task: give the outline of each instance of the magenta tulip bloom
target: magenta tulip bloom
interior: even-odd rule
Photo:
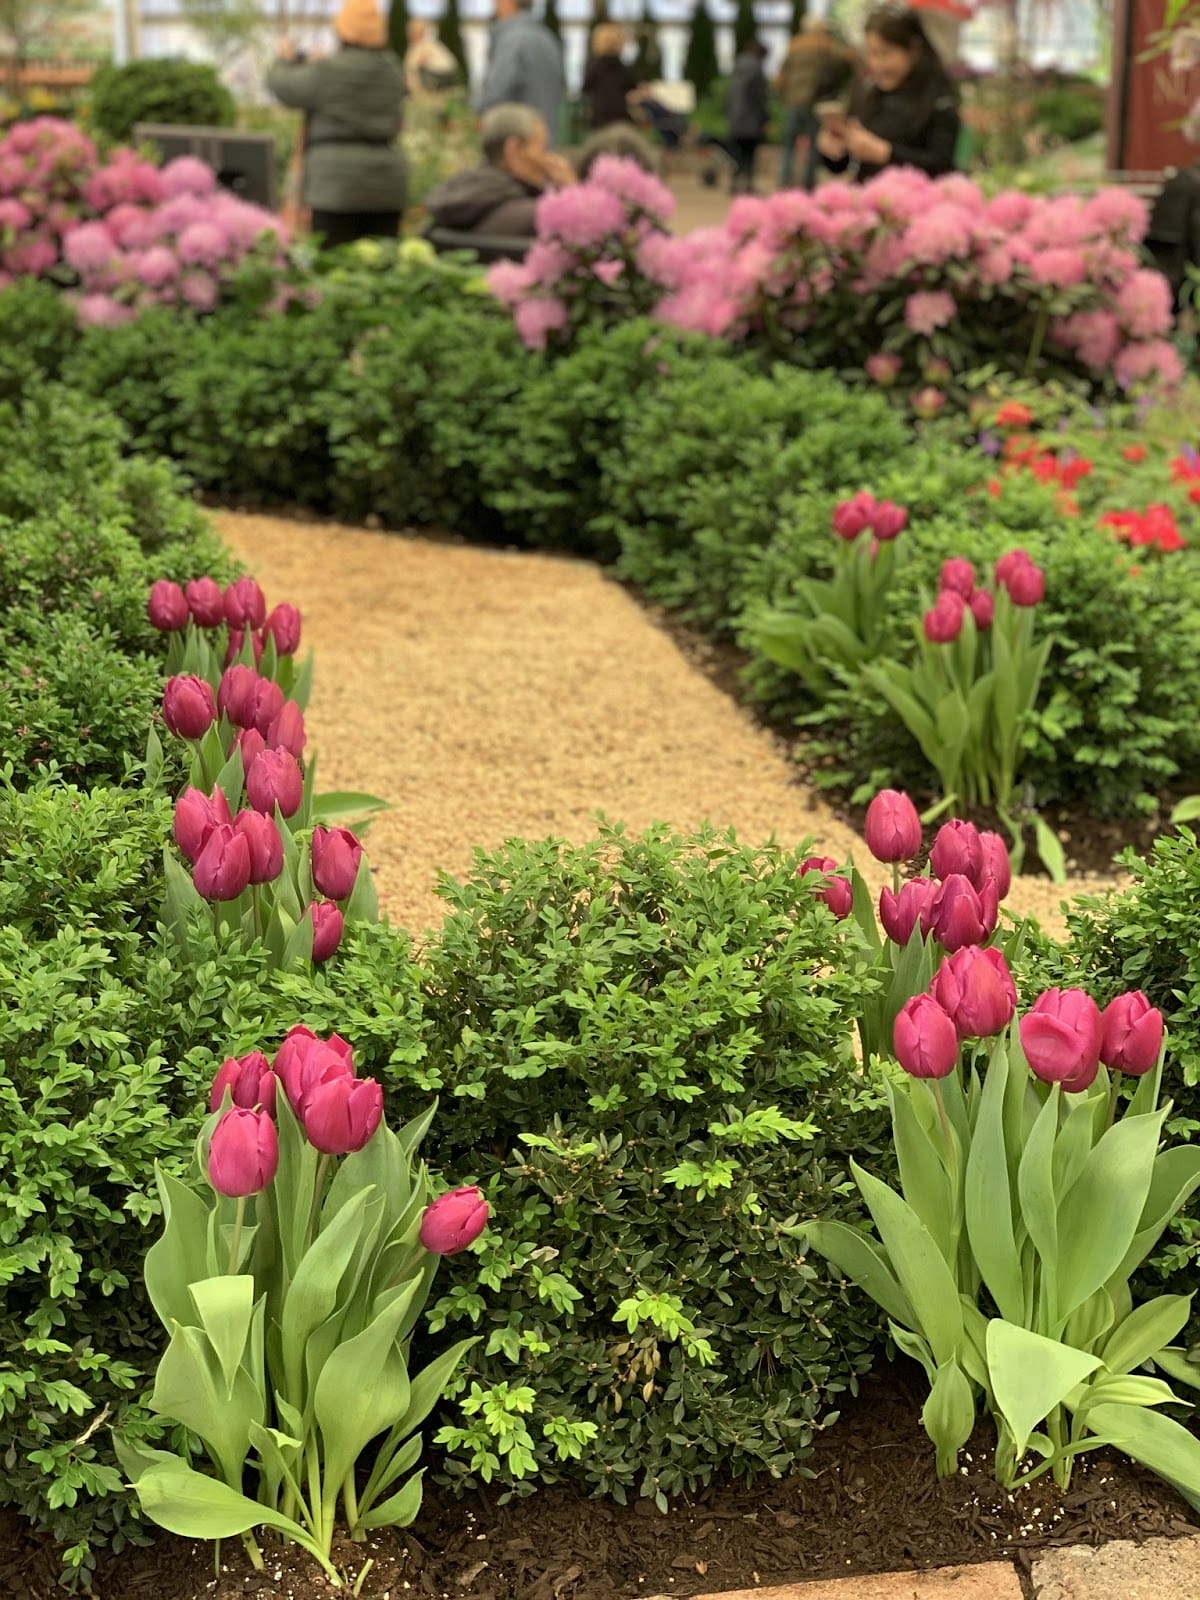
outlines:
[[[242,652],[246,635],[243,629],[230,629],[224,661],[226,667],[237,662]],[[253,632],[251,636],[252,642],[252,651],[256,668],[261,661],[264,648],[264,640],[261,632]]]
[[[273,816],[267,815],[254,810],[242,810],[233,821],[234,830],[245,839],[250,855],[250,884],[257,885],[274,881],[282,872],[284,860],[284,848],[282,838]]]
[[[877,793],[867,809],[864,832],[867,846],[874,858],[883,863],[898,863],[911,860],[919,851],[922,840],[922,830],[919,816],[911,799],[901,791],[887,789]]]
[[[351,1046],[337,1034],[323,1041],[304,1025],[297,1025],[289,1031],[275,1057],[273,1070],[282,1084],[291,1106],[298,1114],[309,1090],[317,1081],[335,1071],[353,1077],[353,1061]]]
[[[981,853],[981,864],[978,875],[972,880],[978,888],[989,876],[995,880],[999,900],[1003,900],[1010,891],[1012,879],[1011,863],[1008,849],[1002,837],[993,831],[981,831],[978,835]]]
[[[276,1102],[277,1081],[266,1056],[260,1051],[253,1051],[239,1058],[227,1058],[217,1073],[210,1095],[210,1111],[219,1110],[226,1088],[230,1091],[233,1105],[248,1110],[260,1108],[273,1116]]]
[[[277,653],[280,657],[294,654],[299,647],[301,635],[301,612],[290,604],[282,603],[275,606],[266,619],[263,632],[273,636]]]
[[[284,696],[281,687],[271,679],[260,678],[256,684],[254,694],[252,726],[267,739],[270,748],[269,731],[275,719],[282,711],[284,704]]]
[[[350,830],[342,828],[329,829],[318,827],[313,830],[311,849],[313,882],[320,893],[330,900],[339,901],[347,899],[353,891],[363,853],[363,847]]]
[[[930,867],[940,880],[959,873],[977,887],[983,882],[983,849],[979,831],[972,823],[958,819],[951,819],[939,829],[930,853]]]
[[[244,778],[253,762],[267,747],[266,741],[256,728],[240,729],[232,746],[240,751]]]
[[[177,799],[174,815],[174,836],[181,853],[194,865],[216,826],[229,824],[232,820],[229,805],[224,793],[218,786],[210,797],[194,787],[190,787]]]
[[[238,663],[224,669],[218,688],[217,705],[219,710],[233,725],[243,728],[254,726],[255,695],[260,680],[258,674],[249,666]]]
[[[203,846],[193,867],[193,879],[196,889],[204,899],[215,902],[227,902],[237,899],[249,885],[251,869],[250,852],[246,838],[231,824],[222,824],[213,828]]]
[[[838,863],[831,857],[815,856],[806,859],[797,870],[799,877],[818,875],[826,880],[821,886],[813,885],[817,898],[822,899],[838,921],[843,920],[850,914],[853,904],[853,887],[847,879],[837,875]]]
[[[443,1194],[426,1208],[419,1230],[419,1241],[426,1250],[438,1255],[451,1255],[466,1249],[482,1232],[487,1225],[489,1214],[488,1204],[478,1187],[468,1186]]]
[[[1012,1020],[1017,1005],[1015,985],[1002,952],[995,948],[966,947],[946,957],[930,984],[932,995],[952,1019],[960,1039],[989,1037],[1002,1031]]]
[[[264,623],[266,611],[265,598],[259,584],[252,578],[242,577],[230,584],[224,592],[224,617],[230,627],[235,629],[260,628]]]
[[[260,1192],[272,1181],[278,1166],[278,1138],[275,1124],[266,1112],[233,1107],[222,1118],[213,1131],[208,1154],[208,1177],[214,1190],[227,1197],[242,1198]]]
[[[891,501],[884,501],[876,505],[869,519],[869,524],[876,538],[882,542],[889,542],[897,537],[908,524],[908,511]]]
[[[1164,1032],[1163,1012],[1152,1006],[1141,990],[1120,994],[1106,1007],[1101,1016],[1102,1026],[1101,1060],[1112,1070],[1139,1076],[1151,1070],[1157,1063],[1161,1054]]]
[[[980,589],[974,592],[969,599],[968,604],[978,631],[985,632],[993,626],[995,611],[995,602],[991,591]]]
[[[193,619],[200,628],[214,628],[224,624],[224,596],[220,585],[210,576],[192,580],[185,586],[184,594]]]
[[[306,742],[306,734],[303,714],[295,701],[287,700],[271,722],[267,731],[266,739],[269,747],[286,749],[298,759],[303,753]]]
[[[326,1155],[340,1156],[362,1149],[377,1129],[382,1118],[383,1100],[381,1085],[374,1079],[361,1080],[334,1071],[322,1076],[306,1093],[300,1112],[301,1121],[307,1138],[314,1148]]]
[[[344,931],[344,920],[342,912],[333,901],[313,901],[306,910],[313,924],[312,960],[319,963],[328,959],[339,947]]]
[[[267,748],[251,762],[246,774],[246,790],[251,806],[256,810],[272,816],[277,804],[283,817],[290,817],[298,811],[303,799],[303,779],[295,757],[285,750],[274,750]]]
[[[1080,1092],[1090,1086],[1098,1072],[1103,1030],[1099,1009],[1089,995],[1078,989],[1050,989],[1040,995],[1032,1008],[1020,1021],[1019,1028],[1022,1046],[1032,1071],[1043,1083],[1060,1083],[1067,1092]]]
[[[880,921],[888,938],[900,946],[907,946],[918,923],[923,937],[928,937],[932,929],[932,907],[939,890],[937,882],[927,877],[920,877],[903,884],[898,894],[887,887],[881,890],[879,906]]]
[[[878,506],[873,496],[863,490],[850,499],[839,503],[833,512],[832,525],[834,532],[844,540],[853,541],[870,525]]]
[[[933,607],[925,612],[923,620],[924,637],[931,643],[944,644],[955,642],[961,633],[966,607],[963,597],[949,590],[941,592]]]
[[[939,591],[956,593],[965,601],[969,601],[975,589],[976,576],[973,564],[965,558],[950,558],[944,562],[940,570]]]
[[[914,1077],[939,1080],[950,1075],[958,1061],[959,1041],[954,1022],[930,994],[920,994],[908,1000],[897,1016],[894,1028],[894,1049],[897,1060],[905,1072]]]
[[[171,732],[184,739],[199,740],[216,719],[217,709],[212,690],[208,683],[194,675],[179,675],[169,679],[164,688],[162,711],[164,722]]]
[[[1025,608],[1034,607],[1045,598],[1045,576],[1043,570],[1030,563],[1015,568],[1010,574],[1005,586],[1014,605]]]
[[[985,880],[982,890],[977,891],[968,878],[960,874],[952,874],[944,880],[933,902],[930,919],[934,936],[944,949],[951,953],[968,946],[982,945],[994,932],[997,924],[999,896],[994,878]]]
[[[166,579],[155,582],[151,589],[147,604],[147,616],[152,626],[161,632],[175,632],[186,628],[190,614],[188,604],[181,587],[176,583]]]
[[[1022,568],[1033,564],[1028,552],[1023,548],[1017,548],[1007,552],[997,560],[994,570],[995,580],[997,584],[1007,587],[1012,575]]]

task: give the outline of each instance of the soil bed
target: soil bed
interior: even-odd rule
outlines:
[[[665,1517],[644,1499],[623,1507],[554,1490],[499,1506],[496,1494],[472,1494],[460,1500],[430,1489],[419,1523],[407,1533],[373,1536],[368,1547],[346,1544],[338,1555],[353,1580],[368,1555],[374,1560],[361,1589],[362,1600],[395,1600],[405,1595],[471,1600],[626,1600],[639,1596],[680,1596],[819,1578],[1014,1558],[1025,1571],[1032,1556],[1047,1547],[1195,1533],[1186,1504],[1158,1479],[1102,1452],[1079,1458],[1071,1490],[1063,1497],[1046,1478],[1010,1496],[992,1480],[989,1430],[982,1425],[965,1453],[959,1477],[940,1484],[934,1477],[932,1447],[920,1427],[921,1377],[907,1365],[878,1371],[816,1442],[812,1478],[764,1479],[754,1487],[721,1485],[674,1505]],[[266,1574],[253,1573],[236,1540],[224,1545],[221,1575],[215,1576],[211,1548],[163,1538],[158,1545],[106,1561],[97,1576],[98,1600],[228,1600],[254,1594],[304,1600],[335,1594],[308,1560],[276,1545],[267,1546]],[[14,1519],[0,1549],[0,1592],[28,1600],[56,1600],[54,1552],[22,1531]]]

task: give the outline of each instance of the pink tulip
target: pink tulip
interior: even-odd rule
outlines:
[[[353,891],[363,853],[363,847],[351,831],[343,828],[328,829],[320,827],[313,830],[311,850],[313,883],[322,895],[335,902],[347,899]]]
[[[218,709],[234,725],[243,728],[253,727],[256,690],[260,680],[253,668],[243,664],[234,664],[225,669],[219,683],[217,701]]]
[[[270,723],[266,733],[268,747],[286,749],[298,759],[303,753],[307,741],[303,715],[296,701],[288,700],[283,704]]]
[[[923,937],[928,937],[932,929],[932,906],[939,891],[937,882],[927,877],[918,877],[904,884],[898,893],[886,887],[881,890],[879,906],[880,921],[888,938],[900,946],[907,946],[918,923]]]
[[[816,856],[805,859],[797,870],[799,876],[820,875],[826,880],[821,887],[814,886],[814,892],[827,906],[838,921],[843,920],[850,914],[853,904],[853,887],[847,879],[837,875],[838,864],[833,858]]]
[[[878,541],[887,542],[893,541],[904,529],[908,522],[908,511],[891,501],[877,503],[868,523]]]
[[[271,1182],[278,1168],[278,1139],[275,1124],[266,1112],[233,1107],[222,1118],[213,1131],[208,1154],[208,1179],[216,1192],[229,1197],[240,1198],[258,1193]]]
[[[942,825],[937,834],[930,855],[930,865],[934,875],[943,880],[952,875],[959,874],[966,877],[977,888],[983,883],[983,848],[979,831],[972,823],[958,819],[953,819]]]
[[[981,862],[978,874],[971,880],[978,889],[990,877],[995,880],[998,899],[1003,900],[1010,891],[1012,879],[1011,862],[1007,846],[1001,836],[993,831],[982,831],[978,834],[981,854]]]
[[[350,1045],[336,1034],[323,1041],[304,1025],[297,1025],[288,1032],[275,1057],[273,1069],[283,1086],[288,1100],[298,1114],[309,1089],[319,1080],[334,1070],[353,1077],[353,1059]]]
[[[210,1112],[220,1108],[226,1089],[230,1091],[233,1105],[248,1110],[260,1108],[269,1114],[274,1114],[276,1100],[277,1080],[265,1055],[260,1051],[253,1051],[239,1058],[227,1058],[217,1073],[210,1095]]]
[[[990,591],[979,589],[972,594],[968,602],[977,630],[983,632],[992,627],[994,622],[995,606],[994,597]]]
[[[243,629],[230,629],[224,663],[226,667],[237,662],[242,653],[246,635]],[[263,636],[261,632],[252,632],[251,637],[254,662],[256,667],[260,664],[264,648]]]
[[[1164,1030],[1163,1012],[1152,1006],[1142,991],[1132,991],[1117,996],[1102,1012],[1102,1029],[1101,1058],[1110,1069],[1132,1075],[1142,1075],[1157,1065],[1162,1049]]]
[[[864,830],[867,846],[874,858],[883,863],[897,863],[911,860],[921,848],[922,830],[919,816],[911,799],[903,792],[889,789],[876,793],[867,810]]]
[[[177,799],[174,815],[174,837],[181,852],[190,863],[195,863],[214,829],[220,825],[227,825],[232,821],[229,805],[224,793],[218,786],[210,797],[194,787],[190,787]]]
[[[897,1060],[905,1072],[914,1077],[939,1080],[950,1075],[958,1062],[959,1040],[953,1020],[930,994],[920,994],[907,1001],[897,1016],[894,1028],[894,1049]]]
[[[328,959],[339,947],[344,931],[344,916],[334,901],[313,901],[307,908],[313,927],[312,960],[319,963]]]
[[[266,741],[256,728],[240,729],[232,745],[240,751],[244,778],[253,762],[267,747]]]
[[[252,578],[242,577],[230,584],[224,592],[224,617],[230,627],[236,629],[259,628],[263,625],[266,611],[265,598],[259,584]]]
[[[1011,573],[1005,585],[1014,605],[1025,608],[1034,607],[1045,598],[1045,576],[1043,570],[1032,564],[1016,567]]]
[[[251,868],[249,847],[245,837],[229,824],[222,824],[213,828],[203,846],[193,867],[193,879],[196,889],[204,899],[215,902],[227,902],[237,899],[249,885]]]
[[[1022,1046],[1031,1069],[1038,1078],[1047,1083],[1060,1083],[1066,1092],[1081,1092],[1090,1086],[1098,1072],[1103,1030],[1099,1009],[1089,995],[1078,989],[1050,989],[1040,995],[1031,1010],[1021,1019],[1019,1027]]]
[[[965,601],[969,601],[975,589],[975,571],[972,563],[964,558],[949,558],[941,566],[939,581],[939,592],[955,592]]]
[[[952,1019],[960,1039],[989,1037],[1002,1031],[1012,1019],[1016,1005],[1015,985],[1002,952],[995,948],[966,947],[946,957],[934,976],[930,987],[933,996]]]
[[[359,1080],[334,1071],[321,1077],[306,1093],[300,1113],[306,1137],[317,1150],[326,1155],[340,1156],[363,1148],[377,1129],[382,1118],[383,1102],[381,1085],[374,1079]]]
[[[936,644],[948,644],[957,640],[962,630],[965,611],[965,603],[960,595],[949,590],[941,592],[933,607],[925,612],[923,622],[924,635],[929,642]]]
[[[871,494],[861,491],[849,500],[840,502],[833,512],[832,525],[834,532],[841,538],[848,541],[854,540],[870,525],[877,508],[877,503]]]
[[[448,1255],[462,1252],[481,1234],[488,1222],[489,1210],[487,1202],[478,1187],[468,1186],[443,1194],[426,1208],[419,1230],[419,1241],[426,1250],[438,1255]]]
[[[299,647],[301,635],[301,612],[295,607],[284,602],[274,607],[265,620],[264,633],[272,635],[275,641],[276,651],[279,656],[293,655]]]
[[[250,855],[250,884],[257,885],[274,881],[283,870],[284,850],[282,838],[274,818],[254,810],[242,810],[233,821],[234,830],[245,839]]]
[[[994,570],[995,580],[998,584],[1006,587],[1012,575],[1023,567],[1032,565],[1032,560],[1025,548],[1015,548],[1001,556],[996,562]]]
[[[290,817],[298,811],[303,799],[303,779],[294,756],[284,750],[274,750],[267,748],[253,760],[246,773],[246,790],[251,806],[256,810],[272,816],[277,805],[283,817]]]
[[[194,675],[179,675],[169,679],[165,685],[162,706],[164,722],[171,732],[184,739],[199,740],[216,719],[217,709],[212,690],[208,683]]]
[[[165,579],[158,581],[152,586],[147,604],[147,616],[152,626],[161,632],[175,632],[186,628],[190,613],[182,588],[176,583]]]
[[[998,894],[995,880],[988,878],[978,892],[966,876],[951,873],[944,881],[933,903],[931,914],[933,934],[944,949],[951,953],[965,947],[983,944],[995,932],[998,916]]]
[[[255,688],[252,725],[268,742],[268,748],[273,747],[269,736],[270,727],[282,711],[284,704],[284,695],[281,687],[271,679],[259,678]]]
[[[220,585],[209,576],[189,581],[185,588],[184,593],[193,619],[200,628],[213,628],[224,624],[224,597]]]

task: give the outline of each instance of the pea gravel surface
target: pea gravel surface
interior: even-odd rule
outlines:
[[[440,871],[465,876],[476,847],[494,848],[508,838],[558,836],[578,843],[593,835],[598,811],[639,830],[659,820],[687,832],[706,820],[754,844],[773,837],[790,847],[810,839],[816,851],[844,860],[850,853],[876,886],[886,880],[861,841],[801,782],[781,742],[694,667],[629,594],[590,563],[315,522],[222,511],[215,520],[228,545],[265,588],[269,605],[288,600],[303,611],[303,649],[315,651],[315,683],[307,717],[310,745],[318,753],[318,788],[374,792],[391,804],[371,825],[367,845],[385,915],[417,936],[441,922],[445,907],[433,890]],[[1116,879],[1075,879],[1062,888],[1033,875],[1016,880],[1006,906],[1060,935],[1064,898],[1110,888]]]

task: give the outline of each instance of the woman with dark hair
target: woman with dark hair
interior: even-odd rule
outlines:
[[[930,42],[919,15],[908,7],[884,4],[871,12],[866,23],[863,55],[865,74],[853,88],[848,105],[826,100],[814,107],[822,126],[816,143],[824,164],[835,172],[852,171],[861,182],[889,166],[914,166],[935,177],[953,171],[960,126],[957,92],[948,72]]]

